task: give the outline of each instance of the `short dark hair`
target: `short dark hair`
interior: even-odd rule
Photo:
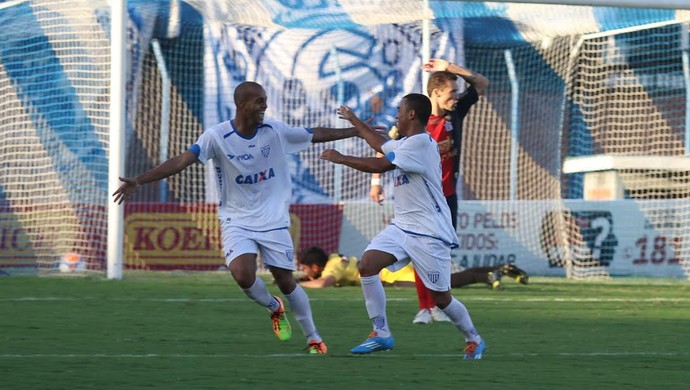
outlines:
[[[318,265],[324,268],[328,260],[328,256],[324,250],[318,247],[313,246],[307,249],[301,254],[299,262],[302,264],[309,266],[314,265]]]
[[[237,105],[244,102],[248,97],[251,92],[257,91],[263,89],[261,85],[255,82],[250,81],[246,81],[241,83],[235,88],[233,96],[234,101],[236,106]]]
[[[405,96],[404,99],[406,100],[408,108],[415,111],[415,117],[421,124],[426,125],[431,114],[432,108],[431,103],[428,97],[421,94],[413,93]]]
[[[450,72],[446,71],[439,71],[431,74],[428,80],[427,85],[427,93],[430,97],[434,89],[442,89],[448,81],[453,81],[457,80],[458,76]]]

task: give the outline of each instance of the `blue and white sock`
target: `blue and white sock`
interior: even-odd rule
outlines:
[[[300,325],[304,335],[307,336],[307,341],[315,340],[320,342],[322,339],[318,333],[315,326],[312,315],[309,299],[306,293],[301,286],[297,285],[295,289],[289,294],[284,295],[288,300],[291,308],[296,319]]]
[[[378,274],[361,278],[361,285],[363,293],[365,299],[366,307],[369,317],[372,321],[373,329],[379,337],[390,337],[391,333],[388,325],[386,313],[386,297],[382,283]]]
[[[274,312],[278,309],[280,304],[268,290],[265,285],[265,284],[261,278],[256,277],[253,285],[248,289],[242,289],[247,296],[260,305],[266,307],[270,312]]]
[[[474,326],[468,311],[464,305],[453,296],[451,302],[446,308],[442,309],[445,314],[451,319],[456,328],[464,334],[466,341],[480,343],[481,338]]]

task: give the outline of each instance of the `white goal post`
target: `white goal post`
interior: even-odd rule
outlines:
[[[111,51],[110,122],[110,142],[109,155],[110,161],[108,175],[108,194],[114,193],[120,185],[119,177],[125,176],[125,156],[126,134],[125,128],[126,106],[125,86],[127,81],[127,61],[128,55],[126,29],[127,22],[126,1],[111,0]],[[121,206],[111,201],[108,205],[107,272],[107,279],[121,279],[123,275],[124,241],[124,212]]]

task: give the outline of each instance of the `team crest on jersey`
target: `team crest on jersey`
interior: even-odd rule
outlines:
[[[266,145],[262,147],[261,146],[261,151],[262,155],[266,158],[269,156],[270,152],[270,145]]]
[[[286,255],[291,262],[294,261],[294,251],[292,250],[286,250]]]
[[[430,271],[429,273],[428,271],[428,276],[429,280],[433,283],[435,283],[439,280],[440,276],[440,273],[437,271]]]
[[[445,121],[444,126],[446,132],[451,132],[453,130],[452,123],[449,119],[446,119],[446,123]]]
[[[403,174],[398,176],[395,179],[395,185],[393,186],[398,187],[407,184],[409,184],[409,180],[407,176]]]

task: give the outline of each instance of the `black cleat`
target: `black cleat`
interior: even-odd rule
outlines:
[[[509,263],[501,266],[500,271],[502,274],[513,278],[518,282],[522,284],[528,284],[529,280],[529,275],[523,270],[519,268],[512,263]]]

